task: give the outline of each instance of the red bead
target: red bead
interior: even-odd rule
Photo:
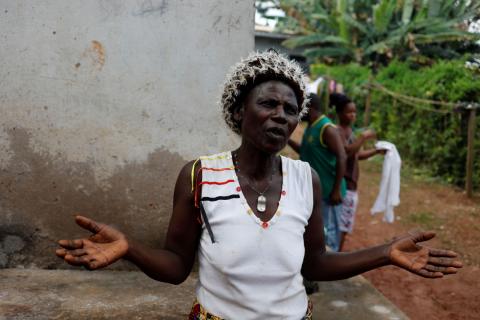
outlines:
[[[262,226],[265,230],[268,226],[268,222],[263,222],[262,225]]]
[[[280,193],[284,196],[286,195],[286,191],[284,190]]]
[[[198,302],[196,302],[193,307],[191,311],[191,312],[190,316],[196,316],[200,315],[201,310],[200,305]]]
[[[241,190],[240,186],[239,185],[236,189],[237,192],[240,192]]]

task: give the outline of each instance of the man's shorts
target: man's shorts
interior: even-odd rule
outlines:
[[[343,232],[351,233],[352,232],[357,208],[358,204],[358,194],[356,191],[348,190],[342,202],[342,208],[339,226],[340,230]]]
[[[328,200],[324,199],[322,201],[322,209],[324,228],[326,245],[333,251],[338,251],[340,244],[340,224],[342,209],[342,204],[336,205],[330,205]]]

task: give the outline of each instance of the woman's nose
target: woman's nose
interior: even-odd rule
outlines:
[[[286,115],[284,107],[282,104],[279,104],[274,110],[273,118],[277,119],[286,121]]]

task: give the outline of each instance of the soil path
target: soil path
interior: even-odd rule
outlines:
[[[360,201],[353,233],[346,240],[346,250],[353,250],[385,242],[395,236],[413,229],[434,230],[438,235],[428,245],[451,249],[459,253],[464,266],[458,274],[435,280],[421,278],[394,267],[385,267],[363,274],[379,290],[413,320],[439,319],[462,320],[480,319],[480,196],[478,191],[475,199],[468,199],[462,190],[432,182],[426,182],[426,177],[416,177],[414,171],[402,168],[400,204],[395,210],[396,220],[393,224],[383,223],[381,215],[372,216],[369,211],[377,196],[382,166],[381,159],[374,158],[368,161],[362,161],[360,167],[359,196]],[[300,125],[291,137],[300,143],[303,131]],[[297,154],[287,146],[283,153],[293,158],[298,158]]]
[[[436,231],[437,237],[428,244],[456,250],[465,266],[458,274],[435,280],[425,279],[412,275],[407,272],[394,267],[386,267],[366,273],[365,277],[378,289],[413,320],[420,319],[480,319],[480,201],[478,197],[472,200],[466,198],[465,193],[452,187],[426,182],[413,178],[411,173],[406,172],[402,175],[401,194],[401,205],[395,209],[396,220],[392,225],[382,221],[382,216],[370,216],[370,209],[377,195],[381,169],[381,164],[377,161],[368,161],[361,164],[361,171],[359,196],[360,202],[353,234],[347,238],[346,249],[350,250],[384,242],[394,236],[416,228]]]

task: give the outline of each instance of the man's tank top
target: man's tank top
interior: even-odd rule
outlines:
[[[323,140],[323,134],[325,129],[329,126],[335,126],[327,116],[323,115],[311,125],[306,128],[304,132],[302,142],[300,148],[300,159],[309,163],[314,170],[316,171],[320,178],[322,189],[322,195],[323,199],[328,199],[334,186],[336,174],[336,155],[330,151]],[[344,179],[342,179],[341,188],[341,192],[342,198],[346,193],[346,184]]]

